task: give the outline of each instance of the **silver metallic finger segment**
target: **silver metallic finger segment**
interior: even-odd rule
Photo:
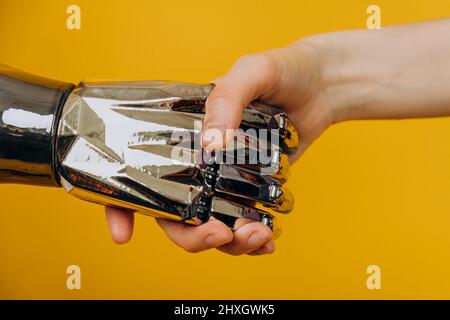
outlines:
[[[282,150],[288,154],[293,154],[297,151],[299,144],[299,138],[298,133],[292,122],[291,122],[284,113],[275,116],[279,125],[280,134],[281,138],[281,146]]]
[[[271,160],[269,164],[255,163],[239,163],[239,162],[235,165],[230,165],[240,168],[244,168],[249,171],[255,174],[259,175],[268,176],[278,180],[281,183],[285,183],[289,177],[290,169],[290,165],[289,160],[287,155],[276,150],[273,155]]]
[[[244,110],[243,120],[240,128],[266,129],[266,130],[278,132],[280,138],[279,142],[284,152],[288,154],[294,154],[297,150],[299,143],[298,133],[295,127],[285,114],[277,109],[254,100],[249,107]]]
[[[225,199],[218,197],[213,197],[211,204],[211,215],[217,219],[219,219],[233,229],[236,220],[240,218],[252,220],[256,222],[260,222],[265,225],[269,227],[273,232],[274,239],[280,235],[281,231],[278,220],[275,216],[261,210],[254,208],[245,206],[241,204]]]
[[[292,210],[293,203],[291,194],[285,190],[279,181],[270,177],[255,174],[245,169],[223,164],[219,167],[214,187],[216,194],[225,194],[231,197],[235,197],[243,201],[253,201],[257,203],[261,203],[264,207],[268,207],[278,212],[287,213]]]
[[[277,163],[275,165],[276,169],[277,169],[275,174],[272,176],[277,179],[282,183],[285,183],[289,176],[290,169],[290,165],[288,157],[286,154],[280,152],[279,151],[274,159],[276,159]]]
[[[264,137],[260,136],[258,137],[254,134],[236,130],[234,139],[228,142],[225,150],[216,153],[215,160],[219,163],[231,164],[240,167],[245,168],[259,175],[270,176],[284,183],[288,176],[290,167],[288,157],[281,149],[278,144],[273,144]]]

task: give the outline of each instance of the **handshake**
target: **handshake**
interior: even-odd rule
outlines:
[[[426,23],[386,28],[375,34],[364,30],[332,33],[312,36],[300,40],[287,47],[241,57],[224,76],[215,81],[215,86],[157,82],[103,83],[72,85],[40,78],[0,65],[0,182],[23,183],[63,187],[69,192],[83,199],[106,205],[107,219],[114,242],[123,243],[131,238],[133,227],[133,211],[153,215],[171,240],[188,251],[193,252],[214,248],[233,255],[245,254],[260,255],[274,252],[274,240],[281,230],[276,217],[292,210],[293,198],[283,185],[286,180],[289,162],[296,160],[329,126],[343,121],[363,119],[394,119],[450,116],[448,86],[450,75],[447,58],[450,48],[443,46],[448,36],[450,20],[445,19]],[[398,36],[415,41],[398,41]],[[300,137],[295,128],[301,128]],[[279,106],[282,111],[269,105]]]
[[[287,179],[289,167],[288,156],[297,153],[298,141],[297,132],[285,113],[276,108],[255,100],[244,109],[239,130],[204,127],[205,104],[214,85],[160,82],[82,83],[77,86],[35,77],[2,65],[0,77],[0,112],[1,116],[0,179],[4,182],[60,186],[78,198],[107,206],[107,216],[115,242],[124,242],[132,235],[123,234],[123,225],[132,226],[133,211],[155,217],[173,240],[189,251],[198,251],[219,245],[230,246],[229,253],[238,254],[245,252],[233,252],[233,232],[247,228],[248,238],[262,232],[250,249],[271,252],[273,244],[272,238],[278,237],[281,231],[276,215],[290,213],[293,207],[293,196],[283,185]],[[204,240],[204,245],[190,246],[181,240],[188,235],[194,244]]]

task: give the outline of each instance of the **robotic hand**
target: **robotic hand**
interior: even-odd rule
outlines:
[[[237,217],[261,222],[273,229],[275,238],[281,233],[275,214],[291,212],[293,204],[292,195],[283,186],[288,174],[288,155],[294,153],[298,144],[298,135],[284,112],[255,100],[245,110],[240,128],[227,143],[224,151],[209,153],[200,148],[200,135],[206,99],[213,86],[162,82],[82,83],[76,86],[40,78],[0,65],[0,182],[7,182],[62,186],[70,193],[82,199],[109,206],[127,208],[144,214],[197,224],[207,221],[212,215],[232,228]]]

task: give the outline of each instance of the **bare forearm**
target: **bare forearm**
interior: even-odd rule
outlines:
[[[355,119],[407,118],[422,117],[450,116],[450,19],[385,28],[375,31],[361,30],[324,34],[310,37],[302,40],[293,46],[307,46],[320,66],[322,89],[329,101],[335,115],[335,121]]]

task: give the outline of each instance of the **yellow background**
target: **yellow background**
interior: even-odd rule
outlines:
[[[238,298],[450,298],[450,118],[423,120],[358,122],[341,123],[327,131],[294,167],[289,185],[296,197],[295,211],[284,221],[284,233],[277,243],[277,253],[262,257],[232,257],[213,251],[197,254],[189,254],[171,244],[150,217],[137,216],[134,240],[121,247],[111,242],[102,207],[81,201],[57,189],[0,184],[0,298]],[[195,82],[206,82],[225,72],[239,55],[286,45],[300,37],[321,32],[366,27],[366,6],[376,2],[382,9],[382,26],[450,16],[449,1],[288,1],[236,0],[218,1],[154,1],[63,0],[59,1],[0,0],[0,62],[44,76],[74,82],[87,78],[138,80],[145,79],[172,79]],[[66,290],[66,267],[71,264],[80,265],[82,273],[82,290]],[[382,290],[368,290],[366,286],[366,267],[371,264],[380,265],[382,273]],[[81,6],[81,30],[67,30],[66,25],[66,9],[71,3]]]

